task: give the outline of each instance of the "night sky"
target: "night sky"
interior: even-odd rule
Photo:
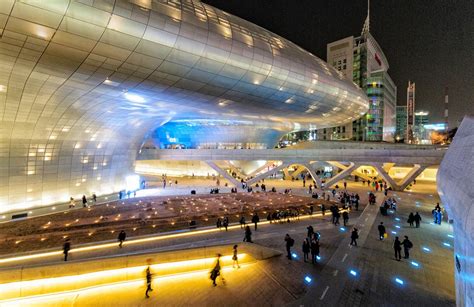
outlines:
[[[474,0],[371,0],[371,33],[382,47],[390,66],[389,73],[398,87],[398,105],[406,105],[406,89],[408,80],[416,81],[416,109],[430,111],[430,122],[443,121],[444,107],[444,87],[449,86],[449,121],[450,127],[456,127],[465,114],[474,115]],[[327,43],[352,35],[359,36],[367,13],[367,2],[363,0],[204,0],[204,2],[259,25],[290,40],[326,61],[326,47]]]

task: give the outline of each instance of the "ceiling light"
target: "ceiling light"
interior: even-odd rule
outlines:
[[[145,102],[145,99],[142,97],[136,94],[129,93],[125,93],[124,96],[126,99],[132,102],[138,103],[142,103]]]

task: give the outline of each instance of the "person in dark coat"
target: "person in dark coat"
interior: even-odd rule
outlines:
[[[251,236],[252,234],[250,227],[247,225],[245,228],[245,236],[243,241],[246,242],[253,243]]]
[[[217,258],[216,263],[210,273],[210,278],[213,282],[213,286],[217,286],[216,281],[217,277],[220,276],[221,276],[222,282],[225,283],[225,281],[223,277],[222,278],[220,270],[221,272],[220,260],[221,254],[217,254]]]
[[[420,223],[422,219],[418,212],[416,212],[415,216],[414,214],[414,219],[416,227],[417,228],[421,227],[420,226]]]
[[[148,297],[149,299],[149,295],[148,293],[153,290],[151,286],[152,284],[152,275],[150,270],[150,266],[148,266],[146,270],[146,282],[147,286],[145,294],[147,299]]]
[[[401,242],[399,241],[399,237],[396,237],[393,246],[395,254],[395,259],[398,261],[402,260],[401,259]]]
[[[294,239],[289,236],[289,234],[286,234],[284,240],[286,244],[287,257],[290,261],[292,259],[291,256],[291,248],[294,244]]]
[[[67,261],[68,257],[68,254],[71,248],[71,244],[69,238],[67,238],[63,246],[64,261]]]
[[[358,246],[357,245],[357,240],[359,236],[358,233],[358,229],[354,227],[351,233],[351,241],[350,245]]]
[[[118,236],[119,246],[121,249],[122,247],[122,245],[126,238],[126,234],[124,230],[121,230]]]
[[[382,240],[384,239],[384,236],[386,232],[385,225],[384,227],[383,222],[382,222],[378,225],[379,239]]]
[[[243,217],[242,215],[239,221],[241,229],[244,229],[246,222],[244,215]]]
[[[229,220],[228,217],[224,217],[223,222],[223,226],[224,226],[226,231],[228,231]]]
[[[407,222],[409,223],[410,227],[413,227],[413,225],[415,221],[414,214],[411,212],[409,215]]]
[[[315,264],[318,256],[319,256],[319,249],[320,251],[319,241],[315,240],[314,239],[311,243],[311,249],[312,263]]]
[[[304,257],[304,262],[307,262],[309,256],[310,250],[310,244],[308,238],[307,238],[303,241],[302,250]]]
[[[252,223],[254,223],[255,228],[255,232],[257,229],[257,225],[259,221],[260,220],[258,215],[256,214],[258,213],[254,213],[254,215],[252,217]]]
[[[408,238],[408,236],[404,236],[404,240],[402,241],[401,245],[403,245],[404,251],[404,257],[405,259],[409,259],[409,248],[410,250],[413,246],[413,244]]]
[[[346,226],[347,223],[349,219],[349,215],[347,211],[345,211],[342,213],[344,226]]]

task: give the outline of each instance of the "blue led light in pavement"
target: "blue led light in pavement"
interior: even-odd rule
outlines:
[[[340,231],[343,232],[346,230],[344,227],[340,227]]]
[[[451,234],[446,235],[451,238],[453,238],[455,237]]]
[[[321,260],[321,257],[320,256],[316,256],[317,261],[318,260]]]
[[[310,283],[312,280],[312,278],[308,276],[304,276],[306,277],[304,278],[307,283]]]
[[[350,270],[349,273],[354,276],[357,276],[357,272],[354,270]]]
[[[395,228],[400,229],[401,227],[399,225],[395,225]]]
[[[451,244],[447,243],[448,242],[443,242],[443,245],[447,247],[451,247]]]
[[[412,261],[410,262],[412,266],[417,267],[417,268],[420,267],[419,263],[415,262],[416,261]]]
[[[403,280],[399,278],[395,278],[395,282],[401,285],[405,284],[404,283],[404,281]]]
[[[395,218],[396,221],[400,221],[400,218],[396,217],[398,218]]]
[[[396,235],[398,233],[395,231],[391,231],[392,234]]]
[[[427,252],[431,252],[431,249],[427,247],[422,247],[423,251]]]
[[[298,258],[298,257],[296,253],[292,253],[292,257],[294,258]]]

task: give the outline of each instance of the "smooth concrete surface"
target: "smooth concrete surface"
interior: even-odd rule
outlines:
[[[72,261],[48,265],[16,268],[12,270],[8,269],[0,270],[0,305],[2,300],[74,290],[95,286],[141,279],[146,266],[150,265],[155,275],[162,276],[167,276],[211,269],[217,254],[223,255],[222,266],[231,265],[232,245],[219,245],[152,253],[145,253],[104,258],[100,258],[77,261]],[[280,252],[263,246],[242,242],[239,246],[239,262],[243,264],[270,258],[281,254]]]
[[[396,147],[392,149],[384,149],[352,148],[348,145],[343,148],[303,149],[171,149],[142,149],[136,160],[176,160],[199,161],[244,160],[242,161],[255,160],[269,160],[282,161],[285,163],[293,163],[315,161],[330,161],[353,162],[367,163],[378,162],[389,162],[399,164],[419,164],[438,165],[441,161],[447,149],[432,147],[429,149],[405,148],[399,149]]]
[[[460,126],[453,141],[442,162],[439,169],[437,179],[440,197],[448,212],[449,218],[453,220],[455,257],[456,291],[457,306],[474,306],[474,117],[465,117]]]

